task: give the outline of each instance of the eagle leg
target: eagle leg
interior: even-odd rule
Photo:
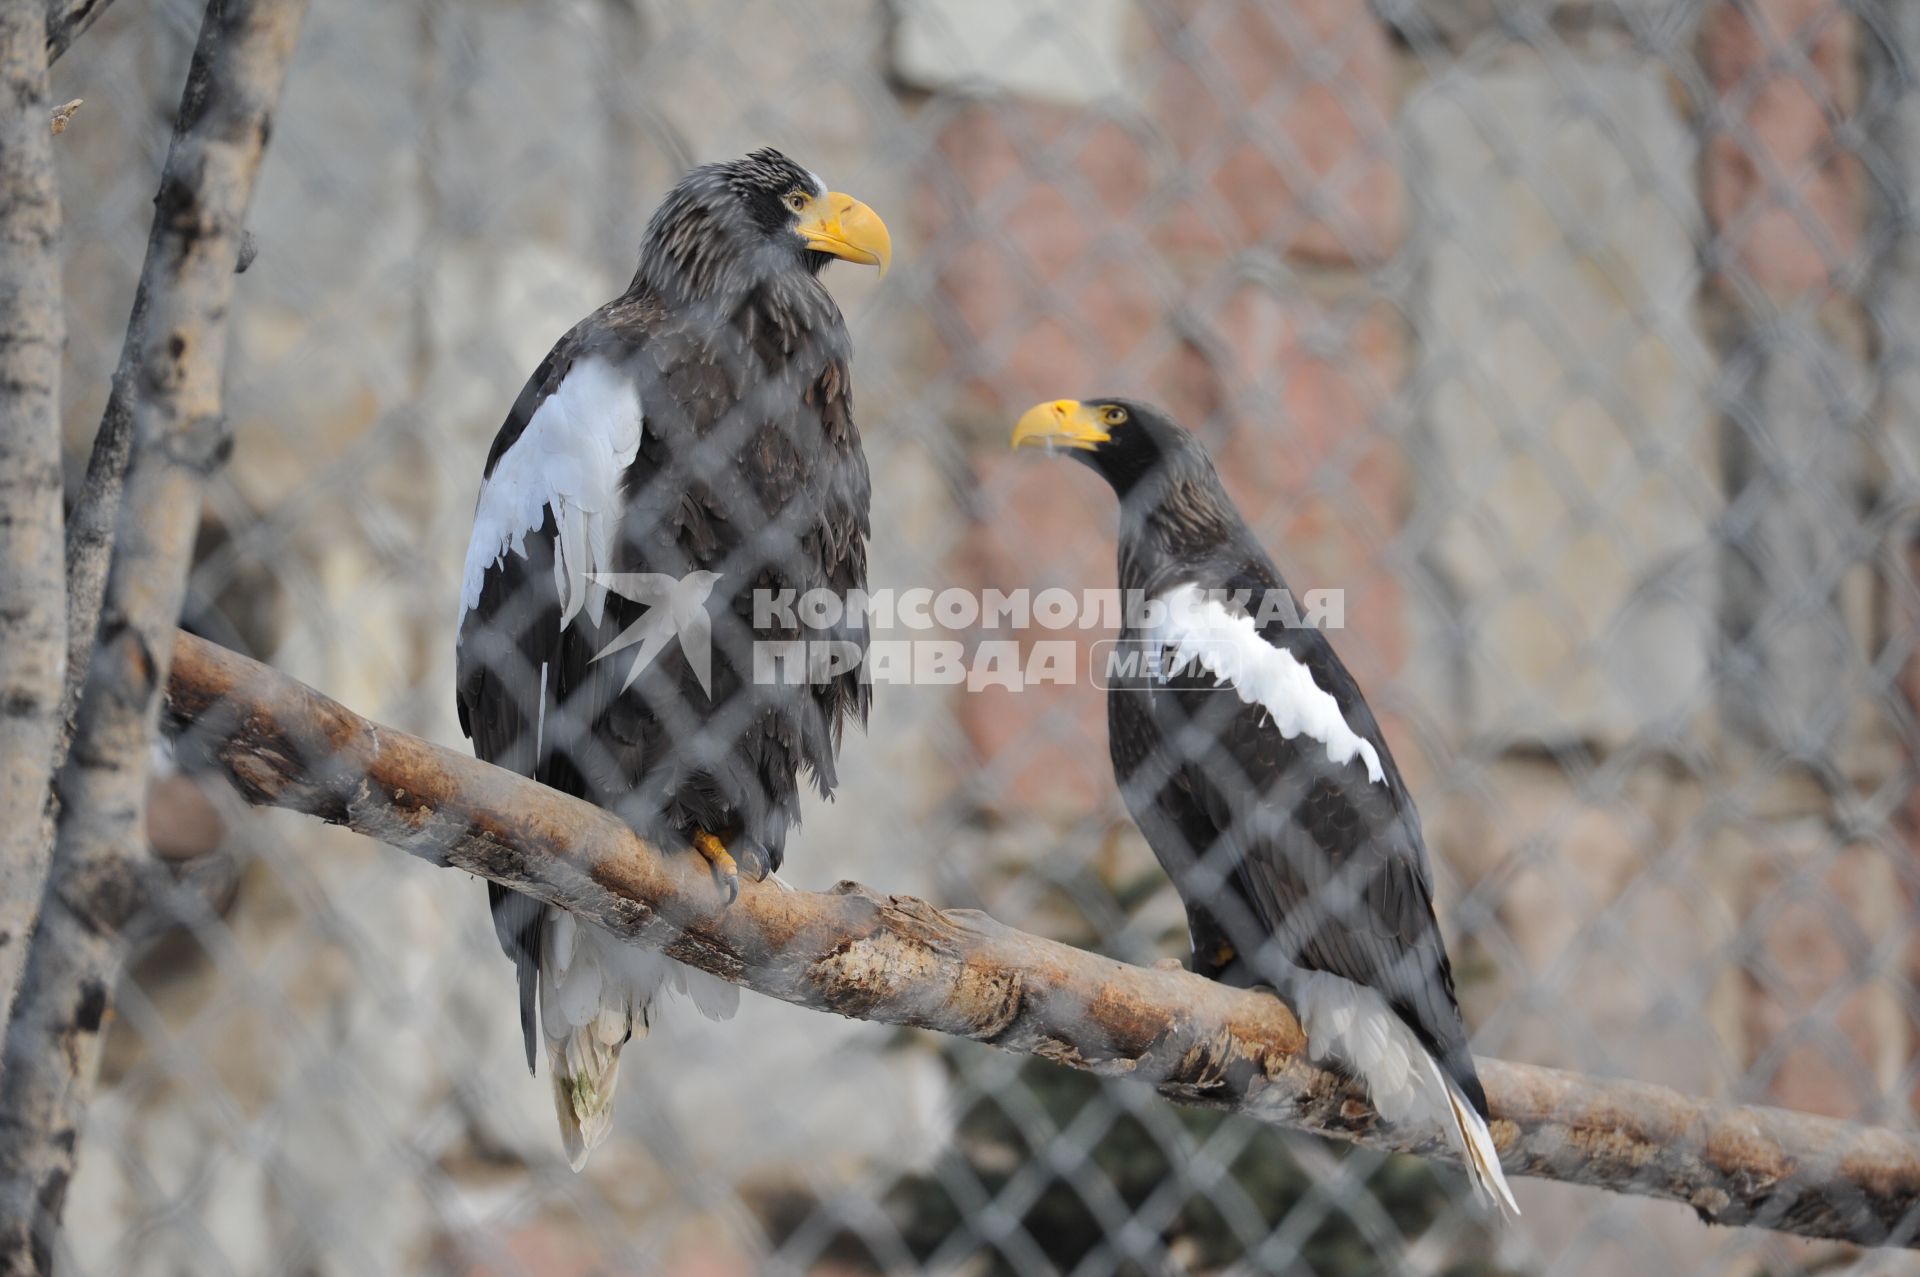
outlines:
[[[725,895],[729,906],[737,900],[739,889],[739,870],[733,857],[718,837],[703,830],[695,833],[691,841],[693,848],[709,863],[716,884]]]
[[[1210,979],[1224,980],[1237,957],[1234,947],[1224,940],[1215,940],[1203,950],[1197,948],[1194,955],[1194,971]]]

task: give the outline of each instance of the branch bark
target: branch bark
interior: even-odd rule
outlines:
[[[183,756],[215,763],[250,801],[314,814],[429,860],[510,885],[723,978],[795,1005],[961,1036],[1097,1073],[1146,1080],[1166,1099],[1247,1114],[1262,1121],[1382,1147],[1451,1156],[1437,1134],[1387,1129],[1346,1080],[1309,1063],[1300,1026],[1278,998],[1218,985],[1182,971],[1140,969],[1007,928],[974,911],[942,911],[916,899],[881,896],[848,882],[823,895],[745,883],[736,905],[723,909],[703,864],[655,852],[609,813],[482,762],[366,720],[285,675],[185,634],[176,646],[165,722]],[[1494,1112],[1493,1133],[1508,1171],[1683,1202],[1708,1222],[1753,1225],[1867,1245],[1915,1246],[1920,1222],[1920,1138],[1771,1108],[1712,1105],[1663,1088],[1486,1059],[1480,1063]]]
[[[71,46],[108,8],[113,0],[45,0],[45,59],[48,64],[58,60]]]
[[[140,844],[150,745],[169,667],[206,477],[224,463],[232,440],[220,409],[229,309],[245,213],[306,0],[209,0],[158,193],[142,324],[128,342],[139,350],[123,387],[130,409],[131,442],[98,629],[69,757],[58,774],[60,811],[55,858],[0,1063],[7,1084],[0,1094],[0,1272],[49,1272],[78,1130],[96,1075],[103,1018],[125,945],[119,930],[140,900],[141,867],[128,849]]]
[[[59,389],[64,329],[57,248],[60,215],[50,133],[44,0],[0,0],[0,423],[0,610],[0,1021],[11,1002],[25,964],[27,944],[48,866],[52,835],[48,798],[61,722],[61,692],[67,656],[61,547],[63,519]]]
[[[87,470],[67,525],[65,551],[67,662],[62,707],[64,730],[53,759],[56,770],[65,761],[93,653],[135,430],[135,406],[144,388],[140,379],[155,376],[149,359],[149,308],[155,289],[175,289],[174,276],[183,254],[194,247],[225,254],[226,243],[203,242],[192,211],[201,205],[193,186],[208,179],[194,169],[212,144],[232,148],[233,171],[217,176],[222,182],[239,183],[243,207],[266,144],[264,106],[258,140],[249,148],[246,137],[219,113],[209,112],[207,98],[216,81],[209,62],[208,28],[204,27],[188,73],[158,196],[156,212],[107,403],[90,454]],[[49,23],[51,37],[57,9],[83,31],[110,0],[51,0]],[[213,135],[216,128],[230,130],[224,140]]]

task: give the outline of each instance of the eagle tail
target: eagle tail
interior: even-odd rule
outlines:
[[[1473,1185],[1479,1195],[1505,1219],[1518,1218],[1521,1212],[1507,1182],[1491,1135],[1485,1121],[1453,1082],[1442,1074],[1436,1060],[1433,1071],[1445,1092],[1452,1118],[1452,1134]]]
[[[572,1168],[578,1172],[610,1130],[621,1050],[632,1037],[647,1033],[655,1000],[663,987],[682,992],[710,1019],[729,1019],[738,1006],[738,987],[669,959],[657,951],[631,945],[561,910],[550,909],[543,928],[539,971],[539,1011],[562,1140]]]
[[[644,1034],[653,989],[634,987],[624,979],[609,950],[620,942],[562,910],[550,909],[542,929],[542,951],[539,966],[539,1013],[562,1140],[572,1168],[578,1172],[610,1128],[620,1052],[637,1027]]]
[[[1426,1046],[1376,991],[1327,972],[1302,973],[1296,1009],[1315,1058],[1337,1058],[1352,1068],[1366,1084],[1375,1110],[1390,1124],[1431,1123],[1440,1126],[1460,1154],[1477,1194],[1504,1217],[1517,1217],[1520,1212],[1500,1166],[1498,1154],[1484,1119]]]
[[[573,1171],[582,1171],[592,1150],[603,1140],[611,1127],[620,1053],[631,1032],[632,1022],[624,1015],[609,1011],[595,1018],[594,1022],[572,1029],[563,1040],[548,1039],[549,1071],[563,1146]]]

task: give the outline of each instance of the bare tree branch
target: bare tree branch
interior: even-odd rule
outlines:
[[[26,961],[27,943],[48,866],[52,835],[48,800],[60,715],[66,648],[61,544],[63,520],[59,386],[64,327],[57,252],[60,212],[52,159],[43,0],[0,0],[0,373],[0,603],[0,1020],[10,1004]]]
[[[108,8],[113,0],[45,0],[45,59],[48,64],[58,60],[71,46]]]
[[[132,375],[125,383],[131,410],[131,446],[95,645],[69,758],[60,770],[57,851],[0,1065],[0,1272],[48,1271],[81,1122],[97,1070],[101,1025],[125,944],[119,930],[139,899],[139,864],[128,850],[143,841],[143,808],[153,727],[171,659],[206,477],[224,463],[232,441],[220,408],[229,311],[244,217],[306,0],[209,0],[158,194],[152,245],[163,251],[145,283],[145,313]]]
[[[65,544],[67,661],[61,708],[62,731],[54,762],[57,768],[69,746],[91,658],[132,439],[132,379],[143,344],[150,274],[156,273],[161,257],[155,246],[165,237],[161,220],[156,218],[143,272],[137,288],[121,358],[100,428],[96,433],[83,486],[68,521]]]
[[[1347,1081],[1308,1062],[1298,1023],[1276,997],[1221,986],[1181,971],[1140,969],[1007,928],[974,911],[940,911],[916,899],[881,896],[849,883],[825,895],[746,883],[735,906],[724,910],[703,864],[654,851],[609,813],[472,758],[366,720],[283,674],[184,634],[176,648],[165,719],[184,756],[216,763],[251,801],[310,813],[430,860],[510,885],[771,998],[847,1016],[950,1033],[1097,1073],[1138,1078],[1168,1098],[1376,1146],[1452,1156],[1436,1135],[1386,1129]],[[1664,1088],[1489,1060],[1480,1062],[1496,1118],[1491,1127],[1508,1171],[1683,1202],[1710,1222],[1754,1225],[1868,1245],[1913,1245],[1920,1222],[1920,1141],[1910,1135],[1775,1109],[1708,1104]]]
[[[174,216],[163,202],[169,189],[186,190],[196,181],[192,168],[216,129],[230,126],[205,108],[212,79],[208,72],[206,34],[204,30],[185,84],[147,248],[108,401],[93,443],[86,474],[67,524],[65,554],[68,659],[62,711],[65,730],[55,756],[55,769],[65,760],[93,652],[134,432],[134,410],[149,339],[149,299],[156,286],[165,286],[183,249],[194,244],[200,229]],[[230,175],[249,189],[265,145],[264,133],[249,154],[235,154],[246,170]],[[109,0],[77,0],[68,8],[97,15]],[[242,248],[236,252],[236,270],[248,246],[242,230]]]

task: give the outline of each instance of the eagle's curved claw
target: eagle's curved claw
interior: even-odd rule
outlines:
[[[736,902],[739,894],[739,870],[733,857],[722,842],[715,836],[704,831],[699,831],[691,839],[693,847],[710,865],[716,885],[725,896],[725,905],[730,906]]]
[[[771,865],[769,856],[758,844],[749,839],[742,846],[737,840],[734,855],[741,874],[750,881],[759,882],[766,880],[771,874]]]

